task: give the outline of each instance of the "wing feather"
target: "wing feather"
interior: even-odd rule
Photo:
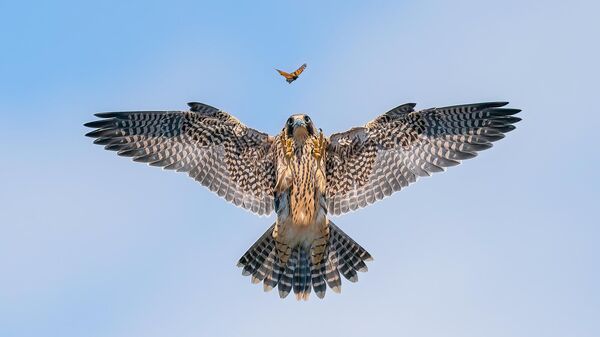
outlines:
[[[305,63],[302,65],[296,70],[291,74],[296,77],[297,77],[304,71],[307,66],[307,64]]]
[[[366,206],[394,193],[414,182],[421,177],[444,171],[446,167],[457,166],[462,160],[475,157],[477,152],[490,148],[493,142],[503,138],[505,133],[513,130],[520,118],[513,116],[521,110],[509,108],[503,108],[508,102],[488,102],[482,103],[452,106],[414,111],[415,103],[405,104],[395,108],[376,118],[364,126],[330,136],[326,165],[328,209],[331,214],[337,215]]]
[[[232,116],[213,107],[199,103],[189,103],[191,111],[152,111],[99,113],[95,115],[100,118],[84,125],[95,129],[86,135],[95,139],[94,143],[102,145],[108,150],[116,151],[119,156],[131,157],[134,161],[187,173],[192,178],[226,200],[260,215],[269,215],[274,208],[273,191],[275,183],[275,172],[273,154],[271,150],[272,138],[266,134],[247,127]]]
[[[293,78],[293,75],[284,71],[277,69],[275,69],[279,74],[287,79],[289,79]]]

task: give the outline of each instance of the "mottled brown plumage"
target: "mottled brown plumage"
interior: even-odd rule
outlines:
[[[314,265],[320,272],[324,257],[326,244],[329,238],[329,229],[326,217],[325,186],[325,168],[321,153],[326,145],[322,133],[317,133],[308,116],[304,115],[293,115],[288,121],[286,126],[274,141],[275,151],[278,155],[277,168],[276,198],[278,202],[278,216],[273,233],[277,257],[281,264],[287,265],[290,258],[296,252],[296,261],[310,260],[310,265]],[[303,285],[301,290],[296,293],[299,298],[305,298],[307,289]],[[296,247],[301,247],[296,251],[292,250]],[[305,267],[304,273],[310,272]]]
[[[263,282],[265,291],[277,287],[280,297],[286,297],[292,290],[298,299],[307,299],[312,289],[322,299],[328,287],[338,293],[341,289],[341,275],[353,283],[358,280],[357,272],[367,271],[366,261],[371,260],[371,255],[330,221],[328,214],[342,214],[365,206],[392,194],[417,180],[476,156],[477,152],[491,147],[492,143],[504,137],[520,119],[513,116],[521,110],[504,108],[505,102],[491,102],[414,111],[414,104],[401,105],[376,118],[362,127],[325,137],[306,114],[291,115],[280,134],[272,137],[247,127],[231,115],[210,106],[191,102],[189,111],[112,112],[96,114],[101,119],[85,124],[95,130],[86,135],[95,138],[94,143],[140,162],[186,173],[215,193],[236,205],[261,215],[277,212],[277,220],[239,260],[243,275],[250,275],[253,283]]]

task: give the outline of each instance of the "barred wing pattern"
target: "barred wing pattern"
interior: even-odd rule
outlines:
[[[294,77],[291,74],[281,70],[277,69],[275,69],[279,74],[287,79]]]
[[[303,64],[296,70],[292,73],[292,75],[297,77],[304,71],[307,66],[307,64],[305,63]]]
[[[354,128],[346,132],[332,135],[328,146],[326,166],[328,206],[328,213],[338,215],[366,206],[391,194],[414,182],[420,177],[443,171],[445,167],[458,165],[462,160],[475,157],[478,151],[490,148],[493,142],[503,138],[505,133],[515,129],[514,124],[521,119],[513,116],[521,110],[502,107],[508,102],[483,103],[435,108],[419,111],[414,111],[415,104],[405,104],[391,110],[368,123],[364,127]]]
[[[186,173],[197,181],[228,201],[260,215],[269,215],[274,208],[273,193],[275,182],[275,170],[273,156],[271,150],[272,138],[266,134],[247,127],[230,115],[213,107],[199,103],[189,103],[190,111],[109,112],[96,114],[100,119],[84,125],[96,129],[86,135],[95,138],[94,144],[104,145],[105,149],[115,151],[121,156],[132,157],[134,161]]]
[[[291,73],[288,73],[284,71],[277,69],[275,69],[281,76],[285,77],[286,81],[289,83],[291,83],[296,80],[299,76],[305,69],[308,65],[305,63],[298,68],[298,69]]]

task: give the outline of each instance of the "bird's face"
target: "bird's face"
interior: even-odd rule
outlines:
[[[289,117],[286,123],[285,129],[288,137],[292,137],[297,140],[304,140],[315,135],[315,128],[312,121],[308,115],[302,114],[296,114]]]

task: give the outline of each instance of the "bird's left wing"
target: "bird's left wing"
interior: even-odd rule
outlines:
[[[293,75],[284,71],[277,69],[275,69],[279,74],[287,79],[289,79],[293,77]]]
[[[378,117],[364,126],[331,136],[327,150],[326,169],[328,208],[329,213],[337,215],[366,206],[391,194],[414,182],[420,177],[443,171],[445,167],[458,165],[461,160],[475,157],[477,152],[492,147],[491,143],[504,137],[504,133],[511,131],[520,119],[512,116],[521,110],[504,108],[505,102],[493,102],[434,108],[414,112],[414,103],[402,105]]]
[[[189,103],[191,111],[163,111],[111,112],[95,114],[100,119],[84,125],[96,129],[86,135],[95,138],[94,143],[104,145],[105,149],[115,151],[121,156],[132,157],[134,161],[186,173],[191,177],[230,202],[260,215],[269,215],[274,208],[273,191],[275,183],[275,170],[271,145],[273,141],[268,135],[249,128],[227,113],[210,106],[199,103]]]

